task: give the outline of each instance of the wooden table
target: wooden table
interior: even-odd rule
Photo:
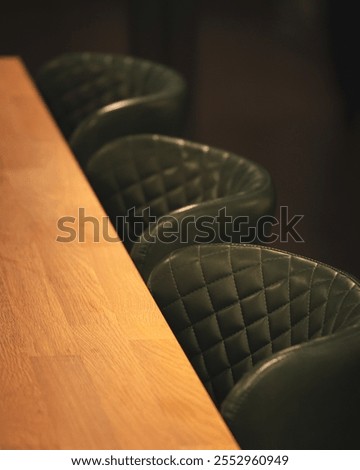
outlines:
[[[0,335],[0,449],[237,449],[236,444],[185,357],[120,242],[95,242],[91,223],[86,223],[85,242],[61,243],[55,239],[60,233],[57,226],[58,219],[64,216],[77,217],[79,208],[84,208],[86,214],[101,219],[105,214],[43,103],[20,60],[11,57],[0,59]]]

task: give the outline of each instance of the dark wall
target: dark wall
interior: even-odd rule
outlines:
[[[66,0],[60,2],[42,1],[35,0],[34,2],[7,2],[5,8],[3,5],[0,20],[0,53],[20,55],[33,73],[38,67],[46,61],[63,52],[72,52],[85,50],[124,53],[128,52],[127,7],[127,2],[119,0],[76,0],[72,1]]]
[[[191,103],[187,137],[238,153],[262,163],[272,174],[277,188],[279,205],[288,206],[290,215],[301,214],[305,218],[296,226],[306,243],[277,243],[276,246],[321,260],[360,275],[360,250],[357,242],[358,224],[358,194],[360,137],[358,55],[359,42],[354,7],[336,1],[288,0],[219,1],[209,0],[124,0],[80,1],[54,3],[31,2],[26,6],[15,3],[9,4],[0,19],[0,54],[21,54],[31,71],[50,58],[62,52],[88,50],[129,53],[165,63],[183,73],[190,85]]]

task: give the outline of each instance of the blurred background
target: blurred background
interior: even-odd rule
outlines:
[[[289,218],[296,214],[305,215],[295,227],[305,242],[276,242],[274,246],[320,260],[360,277],[360,248],[358,242],[358,187],[360,183],[360,116],[359,37],[355,4],[333,0],[239,0],[235,1],[191,0],[77,0],[57,2],[34,1],[25,3],[14,1],[2,7],[0,22],[0,54],[20,55],[32,74],[45,62],[63,52],[92,51],[128,54],[164,63],[182,73],[189,83],[189,114],[185,137],[243,155],[260,163],[271,173],[277,189],[278,205],[289,206]]]

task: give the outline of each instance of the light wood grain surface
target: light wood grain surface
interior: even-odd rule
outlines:
[[[12,57],[0,59],[0,368],[0,449],[237,449],[236,444],[185,357],[147,290],[121,243],[94,242],[90,222],[87,226],[85,242],[59,243],[57,221],[62,216],[77,217],[79,207],[85,208],[86,214],[101,219],[105,214],[38,94],[20,60]]]

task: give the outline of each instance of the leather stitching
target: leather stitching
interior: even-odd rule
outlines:
[[[200,272],[201,274],[206,287],[207,295],[210,301],[213,311],[219,332],[221,335],[221,329],[218,320],[217,314],[214,308],[213,302],[207,285],[206,282],[203,269],[202,262],[200,254],[200,245],[196,248],[198,248],[199,262]],[[229,358],[228,353],[225,342],[223,340],[224,345],[224,349],[229,367],[231,364],[231,362]],[[233,378],[233,384],[234,382],[234,376]]]
[[[187,317],[189,322],[191,323],[191,321],[185,305],[181,298],[180,292],[179,291],[175,276],[174,275],[172,269],[171,263],[169,263],[170,271],[171,273],[174,286],[178,293],[180,299],[181,299],[183,308],[185,313]],[[208,371],[206,363],[204,358],[203,356],[201,357],[204,368],[208,376],[209,378],[210,376],[209,371]],[[195,330],[194,332],[194,336],[198,347],[200,351],[201,349],[198,338],[197,338]]]
[[[266,293],[266,289],[264,280],[263,265],[263,251],[259,250],[260,257],[259,270],[263,287],[263,292],[264,296],[265,306],[267,314],[266,316],[268,328],[268,333],[270,338],[271,338],[271,331],[269,319],[269,310],[267,302]],[[273,352],[273,345],[271,340],[270,339],[271,350],[272,354]]]

